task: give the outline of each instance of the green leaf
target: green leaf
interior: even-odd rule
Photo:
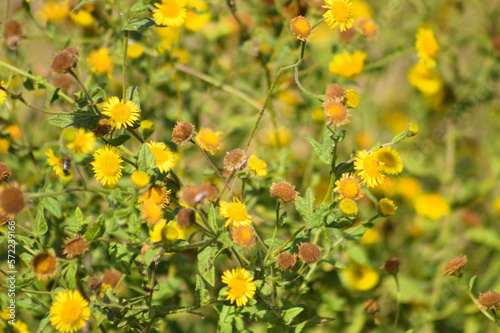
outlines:
[[[141,111],[139,94],[138,89],[140,87],[136,86],[129,86],[126,91],[127,100],[128,100],[132,101],[138,108],[140,112]]]
[[[474,283],[477,277],[477,275],[476,275],[472,277],[469,282],[469,289],[472,290],[473,288]]]
[[[60,87],[57,87],[46,100],[45,103],[45,107],[48,108],[49,108],[52,103],[56,101],[59,97],[59,93],[61,89]]]
[[[324,225],[325,221],[325,217],[327,216],[329,209],[328,207],[324,207],[315,211],[309,218],[306,222],[307,226],[309,229],[318,228]]]
[[[199,251],[198,256],[198,267],[200,275],[213,287],[215,282],[215,268],[213,262],[215,255],[218,251],[217,245],[209,245],[204,247]]]
[[[282,313],[282,317],[285,322],[288,323],[292,320],[305,309],[301,307],[295,307],[283,311]]]
[[[53,215],[57,218],[61,218],[62,216],[61,204],[60,203],[58,200],[52,197],[48,197],[46,198],[45,209],[46,209]]]
[[[104,234],[105,230],[105,223],[104,216],[102,215],[101,214],[91,226],[85,233],[85,238],[86,238],[88,242],[90,242],[100,237]]]
[[[365,250],[365,249],[360,246],[353,244],[354,245],[348,247],[347,249],[347,253],[350,259],[359,263],[360,264],[364,265],[368,265],[369,261],[368,256]]]
[[[42,198],[44,199],[41,199],[37,209],[37,213],[35,219],[36,226],[35,231],[36,236],[39,237],[43,235],[48,231],[48,227],[44,216],[45,200],[47,198]]]
[[[106,93],[102,87],[97,85],[98,86],[94,86],[89,92],[90,96],[91,96],[95,103],[99,103],[99,101],[106,101],[107,97]]]
[[[372,147],[371,151],[374,152],[375,152],[381,148],[381,142],[379,141]]]
[[[50,124],[57,126],[61,128],[64,128],[72,124],[74,120],[75,116],[73,115],[57,115],[50,117],[48,120]]]
[[[196,292],[195,290],[196,300],[197,304],[200,305],[206,303],[208,303],[211,299],[209,291],[207,290],[204,282],[202,277],[201,276],[197,274],[196,277]]]
[[[121,272],[130,275],[131,273],[131,266],[134,260],[137,255],[137,253],[132,252],[133,249],[125,244],[121,244],[112,242],[114,243],[110,243],[108,251],[110,256],[111,256],[111,260],[115,267],[117,269]]]
[[[23,78],[22,82],[25,89],[29,91],[35,90],[35,83],[32,79],[27,77],[23,77]],[[30,74],[32,74],[31,68],[26,71]]]
[[[76,274],[78,266],[78,264],[76,263],[70,264],[66,271],[65,276],[65,280],[69,288],[70,289],[75,290],[76,288]]]
[[[406,138],[407,135],[406,132],[404,132],[397,134],[392,140],[392,142],[397,143],[398,143],[402,141]]]
[[[74,215],[75,215],[75,218],[78,223],[82,222],[83,220],[83,215],[79,207],[76,207]]]
[[[306,192],[304,197],[299,196],[298,199],[299,200],[295,203],[295,207],[297,211],[301,216],[307,224],[309,224],[312,216],[313,216],[315,208],[315,200],[314,195],[311,189],[307,188]],[[312,223],[313,225],[318,222],[316,221]]]
[[[143,144],[140,149],[139,151],[137,163],[138,165],[138,169],[142,171],[146,171],[150,168],[154,168],[156,164],[155,157],[151,152],[147,144]]]
[[[37,329],[37,333],[41,333],[45,328],[49,322],[50,320],[50,315],[48,312],[40,322]]]
[[[214,206],[211,202],[209,209],[208,216],[208,223],[209,225],[216,234],[218,231],[218,227],[216,219],[216,215]]]
[[[148,9],[148,5],[141,2],[137,2],[130,8],[130,12],[139,12],[146,11]]]
[[[115,146],[119,146],[126,142],[127,141],[131,138],[129,135],[123,134],[109,141],[110,145]]]
[[[311,144],[316,154],[320,160],[326,164],[331,164],[331,160],[325,161],[323,157],[323,146],[317,141],[312,138],[306,137],[306,138]]]
[[[466,232],[465,236],[467,240],[480,244],[484,246],[487,246],[500,252],[500,237],[499,233],[492,229],[483,227],[479,228],[470,229]]]
[[[153,19],[149,17],[145,17],[145,18],[134,20],[130,22],[130,23],[123,26],[121,30],[124,31],[136,31],[141,29],[145,29],[156,25],[154,20]]]

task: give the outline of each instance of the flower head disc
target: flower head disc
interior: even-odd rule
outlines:
[[[384,163],[380,161],[375,157],[374,153],[369,153],[365,150],[363,150],[358,152],[355,158],[354,163],[354,169],[358,170],[358,174],[366,184],[368,188],[374,187],[380,184],[385,180],[385,176],[382,172],[382,168],[384,165]]]
[[[336,187],[334,189],[335,192],[339,193],[339,199],[348,198],[353,200],[357,200],[363,197],[364,193],[361,188],[362,187],[359,180],[353,175],[346,173],[344,173],[341,178],[335,182]]]
[[[160,172],[164,173],[168,171],[174,167],[175,163],[175,156],[167,147],[164,143],[151,141],[151,142],[147,144],[151,152],[155,157],[156,164]]]
[[[68,291],[59,292],[51,306],[50,311],[50,320],[52,325],[58,330],[65,333],[69,332],[70,333],[75,332],[85,326],[85,322],[90,318],[91,312],[88,303],[77,290],[70,290]]]
[[[78,154],[87,154],[94,150],[96,140],[94,132],[87,132],[82,128],[80,128],[72,141],[67,144],[67,148],[73,153]]]
[[[212,155],[214,155],[216,150],[219,150],[223,148],[223,144],[220,137],[222,133],[219,131],[215,132],[208,128],[201,128],[196,136],[195,141],[199,144],[201,148],[207,151]]]
[[[256,286],[250,274],[246,269],[242,268],[238,268],[234,269],[225,271],[222,276],[222,282],[228,285],[230,289],[229,291],[224,291],[223,294],[227,296],[227,300],[230,300],[232,305],[236,301],[236,306],[244,306],[248,303],[249,299],[253,297],[256,290]]]
[[[351,54],[347,53],[343,53],[335,55],[333,59],[329,65],[329,69],[331,73],[336,74],[348,79],[356,80],[363,70],[364,66],[364,62],[367,56],[366,52],[356,51]]]
[[[153,10],[153,17],[158,25],[172,27],[179,27],[185,22],[186,18],[186,10],[184,1],[180,0],[162,0],[160,4],[156,3],[155,6],[157,9]]]
[[[400,157],[398,152],[390,147],[384,147],[375,152],[375,158],[385,164],[382,167],[383,172],[395,175],[400,173],[403,169],[403,165]]]
[[[246,205],[237,201],[230,203],[221,200],[220,205],[220,215],[228,219],[225,224],[225,228],[230,225],[232,221],[234,226],[243,225],[252,225],[250,220],[251,216],[247,214]]]
[[[121,100],[115,96],[110,98],[103,104],[103,110],[102,114],[109,117],[112,125],[118,129],[122,127],[126,128],[132,126],[135,121],[139,119],[139,108],[131,101],[127,101]]]
[[[109,185],[111,186],[117,183],[122,174],[123,167],[121,164],[122,161],[121,156],[117,148],[113,146],[107,145],[100,148],[94,153],[94,162],[90,163],[93,165],[93,170],[95,174],[95,178],[99,181],[101,181],[102,185]]]
[[[109,50],[106,48],[99,48],[101,49],[91,51],[87,59],[87,63],[92,66],[91,70],[93,73],[100,74],[104,73],[111,74],[113,67],[113,63],[109,55]]]
[[[336,26],[340,25],[340,30],[344,31],[352,27],[353,23],[353,19],[352,4],[349,0],[325,0],[326,5],[322,7],[328,9],[323,16],[328,24],[331,28],[335,28]]]

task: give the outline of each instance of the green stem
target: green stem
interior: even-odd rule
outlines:
[[[276,219],[275,226],[272,237],[271,243],[269,247],[263,262],[264,267],[269,257],[271,250],[273,246],[274,242],[276,236],[280,221],[279,222],[280,218],[279,214],[280,212],[280,201],[277,201],[276,208]]]
[[[126,100],[127,77],[127,61],[128,57],[127,52],[129,35],[129,31],[125,30],[124,33],[124,39],[123,44],[124,42],[123,51],[123,58],[122,75],[123,75],[122,92],[123,100]]]
[[[83,83],[80,79],[78,75],[72,70],[70,70],[69,73],[78,83],[84,92],[89,102],[92,106],[92,109],[96,115],[100,115],[100,113],[97,107],[94,103],[94,102],[88,91]]]
[[[286,246],[287,245],[297,237],[298,235],[299,234],[306,229],[306,225],[304,225],[301,227],[296,231],[294,233],[280,248],[273,253],[273,257],[277,256]]]
[[[322,101],[319,96],[314,94],[310,92],[302,86],[299,80],[299,72],[298,67],[295,67],[295,82],[301,91],[310,96],[311,97],[318,99],[321,103]]]
[[[394,322],[394,330],[396,331],[397,326],[400,314],[400,286],[397,274],[394,274],[393,276],[396,284],[397,292],[397,305],[396,316]]]
[[[474,304],[477,304],[477,300],[476,299],[473,295],[470,289],[463,276],[463,274],[459,279],[464,286],[467,294]],[[496,321],[494,317],[484,309],[480,307],[478,307],[481,312],[489,319],[494,322],[500,327],[500,324]]]
[[[190,141],[190,142],[196,146],[201,152],[207,161],[208,161],[212,168],[230,191],[231,191],[231,189],[229,185],[226,181],[222,176],[219,171],[215,166],[206,153],[192,138]]]

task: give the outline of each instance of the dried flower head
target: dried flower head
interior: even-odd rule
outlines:
[[[229,171],[227,172],[239,171],[243,169],[247,163],[248,157],[242,149],[237,148],[227,152],[225,157],[224,160],[224,170]]]
[[[3,188],[0,193],[0,206],[5,213],[15,215],[24,208],[26,204],[22,190],[18,187],[14,185],[10,185]]]
[[[14,20],[9,20],[3,23],[3,36],[4,40],[8,47],[12,50],[16,50],[19,45],[21,36],[22,36],[22,24],[20,21]]]
[[[282,182],[272,184],[270,189],[270,193],[271,197],[275,198],[284,202],[297,202],[298,200],[297,196],[299,195],[299,192],[295,191],[295,186],[292,185],[286,181],[280,181]]]
[[[118,282],[120,279],[121,275],[117,272],[107,269],[105,269],[103,278],[102,279],[102,283],[110,285],[113,289],[117,286]]]
[[[328,102],[332,101],[335,102],[341,103],[344,101],[345,91],[343,87],[339,84],[332,84],[327,87],[325,95],[325,101]]]
[[[279,254],[277,261],[277,265],[283,270],[287,270],[292,268],[296,263],[297,256],[288,252],[283,252]]]
[[[108,119],[104,118],[103,118],[99,120],[95,131],[94,132],[97,137],[101,138],[110,133],[112,127]]]
[[[8,180],[11,174],[11,170],[7,164],[2,162],[0,162],[0,183],[4,182],[4,181]]]
[[[64,50],[56,54],[52,62],[51,67],[52,72],[59,74],[66,74],[73,70],[76,66],[78,61],[78,56],[79,52],[78,48],[74,47],[69,48]]]
[[[186,122],[178,121],[175,126],[172,133],[172,142],[173,142],[180,148],[182,147],[193,138],[196,133],[195,131],[195,127],[192,123]]]
[[[219,191],[216,185],[210,182],[206,182],[199,187],[200,191],[201,192],[205,194],[205,199],[212,202],[216,200],[218,200],[217,199],[219,195]]]
[[[363,197],[364,193],[362,189],[362,186],[358,178],[353,175],[354,174],[344,173],[340,179],[335,182],[335,186],[334,191],[339,193],[339,199],[348,198],[353,200],[357,200]]]
[[[452,259],[448,261],[445,267],[443,272],[443,276],[446,275],[453,275],[458,277],[462,276],[464,268],[467,262],[467,258],[466,255],[462,255],[464,256],[459,256]]]
[[[198,195],[200,192],[200,190],[198,186],[191,186],[183,189],[180,194],[180,198],[183,204],[192,207],[196,206],[198,204],[197,199]]]
[[[351,115],[349,111],[343,104],[338,102],[331,101],[324,104],[324,107],[327,119],[333,124],[339,126],[344,125],[350,122],[349,118]]]
[[[189,208],[183,208],[178,212],[177,217],[177,223],[180,228],[186,228],[190,227],[193,223],[195,223],[196,218],[196,214],[194,210]]]
[[[312,264],[316,262],[320,259],[321,255],[321,252],[319,248],[315,244],[307,243],[302,243],[298,246],[299,250],[299,258],[303,261],[308,264]]]
[[[400,260],[397,258],[396,257],[386,260],[380,268],[381,269],[385,270],[388,274],[395,275],[399,272]]]
[[[102,282],[101,278],[97,276],[93,276],[93,277],[89,279],[88,284],[89,288],[94,292],[96,293],[100,291],[101,289]]]
[[[370,315],[375,315],[378,311],[379,313],[381,309],[377,301],[373,299],[370,299],[363,304],[363,308],[365,309],[366,313]]]
[[[303,16],[300,16],[293,18],[290,24],[290,27],[292,31],[297,38],[298,39],[302,41],[307,41],[310,34],[312,30],[310,22],[304,17]]]
[[[477,305],[481,308],[485,310],[493,310],[493,311],[497,310],[500,306],[500,295],[498,292],[492,291],[487,291],[486,293],[482,293],[477,300]]]
[[[40,253],[34,256],[31,261],[31,265],[33,272],[39,280],[45,280],[48,278],[54,278],[57,274],[59,264],[57,259],[52,252],[45,252],[44,253]]]
[[[242,248],[246,249],[252,247],[255,243],[252,226],[248,225],[240,224],[239,225],[235,225],[232,230],[232,238],[235,243]]]
[[[63,254],[65,254],[68,259],[70,259],[77,256],[81,256],[86,252],[89,250],[88,244],[85,238],[79,235],[77,237],[67,238],[64,242],[63,250]]]
[[[3,225],[7,224],[10,220],[11,222],[11,216],[3,211],[3,210],[0,206],[0,226]]]

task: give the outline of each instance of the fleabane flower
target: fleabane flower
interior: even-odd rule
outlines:
[[[353,20],[352,3],[348,0],[325,0],[326,5],[322,7],[328,9],[323,15],[326,21],[331,28],[335,28],[336,26],[340,25],[340,30],[344,31],[352,27],[354,19]]]
[[[347,53],[343,53],[335,55],[333,59],[329,65],[329,69],[331,73],[336,74],[348,79],[355,80],[360,75],[363,70],[364,66],[364,62],[367,56],[366,52],[356,51],[351,54]]]
[[[251,219],[250,221],[251,216],[247,214],[246,208],[245,204],[238,201],[234,201],[230,203],[221,200],[220,205],[220,215],[228,219],[225,224],[225,228],[226,227],[233,223],[233,226],[244,225],[251,225]]]
[[[152,154],[155,156],[156,165],[161,173],[165,173],[174,167],[175,163],[175,156],[167,147],[163,142],[156,142],[152,141],[147,144]]]
[[[229,291],[223,291],[222,294],[227,295],[226,299],[231,301],[231,305],[236,302],[237,307],[244,306],[248,303],[249,299],[253,297],[256,291],[256,286],[254,282],[253,283],[253,278],[247,270],[243,268],[233,268],[235,269],[225,271],[222,276],[222,282],[228,285],[230,289]]]
[[[118,129],[122,127],[126,128],[132,126],[135,121],[139,119],[139,108],[134,102],[121,100],[118,97],[114,96],[108,99],[103,105],[103,109],[102,114],[109,117],[111,124]]]
[[[88,301],[82,296],[78,290],[69,290],[60,292],[56,295],[55,299],[50,308],[50,319],[51,323],[59,332],[68,333],[76,332],[85,326],[85,322],[90,318],[91,313]]]
[[[96,50],[92,50],[87,58],[87,63],[92,66],[91,69],[92,72],[98,74],[106,74],[110,75],[113,69],[113,63],[109,55],[109,50],[106,48],[101,48]]]
[[[95,134],[92,132],[87,132],[82,128],[80,128],[72,141],[68,143],[66,147],[74,154],[87,154],[94,150],[96,141]]]
[[[365,150],[357,152],[354,162],[354,169],[358,170],[357,174],[369,188],[375,187],[383,182],[386,176],[382,173],[383,169],[384,163],[378,160],[377,159],[373,152],[369,153]]]
[[[382,171],[386,173],[395,175],[400,173],[403,169],[403,165],[400,158],[399,153],[395,150],[388,146],[379,149],[375,153],[376,159],[384,163],[383,168],[382,166]]]
[[[99,148],[94,154],[94,162],[92,162],[95,179],[99,181],[105,186],[107,185],[111,186],[116,184],[122,175],[122,171],[123,167],[121,164],[122,160],[121,155],[116,147],[109,145]]]
[[[222,133],[219,131],[215,132],[209,128],[201,128],[195,138],[196,142],[199,144],[201,148],[207,151],[212,155],[214,155],[216,150],[219,150],[223,148],[223,144],[220,137]]]
[[[416,40],[415,45],[418,55],[420,59],[431,67],[435,67],[435,60],[438,55],[439,46],[435,38],[434,31],[430,28],[420,28],[416,35]]]
[[[248,160],[248,165],[251,171],[257,175],[260,176],[266,176],[267,174],[266,167],[267,169],[267,163],[254,155],[251,155]]]
[[[364,193],[362,190],[362,186],[359,180],[352,174],[344,173],[340,179],[335,182],[335,186],[334,191],[339,193],[339,199],[348,198],[353,200],[357,200],[363,197]]]
[[[185,22],[187,14],[186,13],[185,2],[182,0],[162,0],[160,4],[156,3],[155,5],[156,9],[153,10],[153,17],[158,25],[162,26],[173,27],[179,27]]]

